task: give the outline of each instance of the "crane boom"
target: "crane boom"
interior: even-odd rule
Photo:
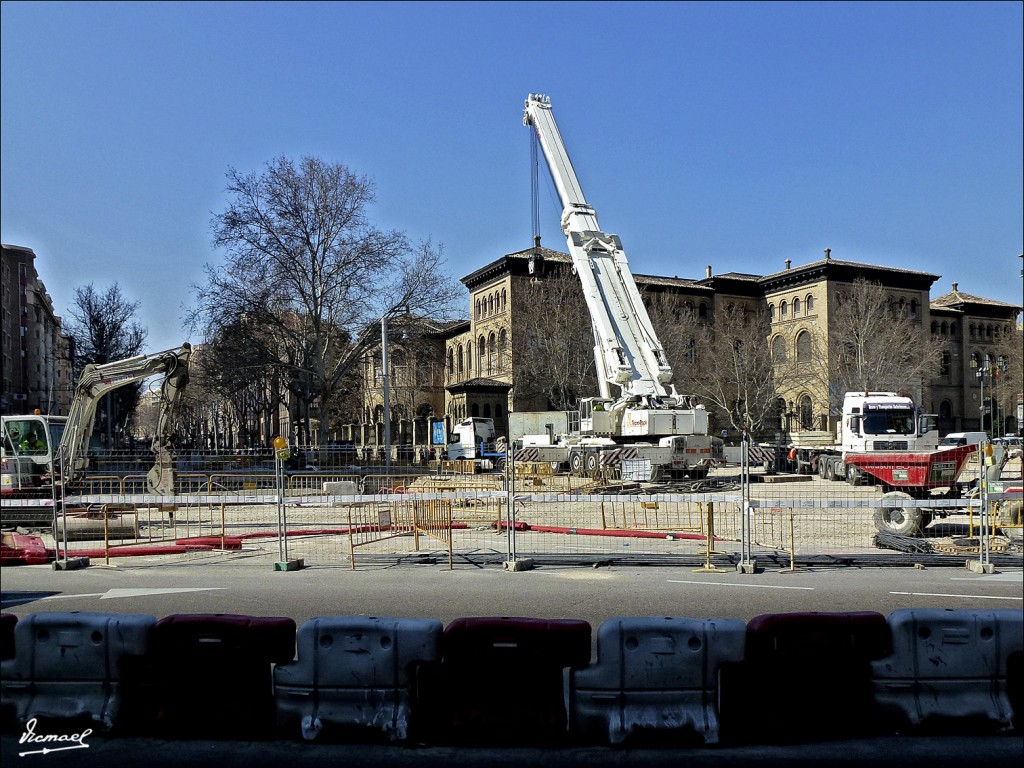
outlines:
[[[602,397],[611,398],[609,384],[620,386],[622,399],[641,400],[654,407],[667,397],[673,405],[677,398],[672,382],[673,373],[641,298],[618,236],[601,231],[595,209],[587,203],[554,119],[549,97],[532,93],[525,103],[524,124],[534,128],[562,204],[561,227],[566,239],[575,270],[581,281],[584,295],[591,317],[595,341],[595,355]]]

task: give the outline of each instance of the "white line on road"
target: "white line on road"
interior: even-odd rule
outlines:
[[[712,586],[723,586],[749,588],[796,590],[802,590],[813,591],[815,587],[786,586],[770,585],[740,584],[717,582],[704,581],[666,580],[670,583],[689,584]]]
[[[61,594],[48,596],[40,598],[40,600],[54,600],[71,598],[102,597],[105,593],[84,593],[82,594]]]
[[[957,598],[978,599],[1011,600],[1018,601],[1024,601],[1024,597],[1013,597],[963,594],[929,593],[907,592],[899,592],[893,591],[889,593],[895,595],[918,596],[951,597]]]
[[[55,595],[41,598],[41,600],[48,600],[74,598],[99,597],[101,599],[110,599],[168,594],[174,594],[203,591],[220,590],[225,588],[211,587],[213,588],[141,588],[135,589],[119,588],[111,589],[103,593],[67,594]]]

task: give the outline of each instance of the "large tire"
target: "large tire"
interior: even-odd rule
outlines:
[[[827,481],[831,481],[835,480],[835,462],[830,459],[824,461],[824,466],[822,472],[823,479]]]
[[[584,459],[582,453],[578,451],[574,451],[570,456],[569,462],[570,466],[570,470],[574,473],[582,472],[584,467]]]
[[[585,456],[585,462],[586,468],[588,472],[592,472],[597,470],[599,465],[599,460],[597,454],[590,453]]]
[[[925,523],[924,511],[918,507],[907,507],[894,506],[890,507],[881,507],[876,510],[873,517],[876,528],[880,533],[889,533],[907,536],[916,536],[922,533]],[[910,495],[903,492],[896,491],[882,495],[884,499],[913,499]]]
[[[845,475],[847,483],[852,486],[858,486],[862,484],[862,472],[858,466],[847,464],[845,470]]]

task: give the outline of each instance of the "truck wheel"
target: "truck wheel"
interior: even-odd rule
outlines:
[[[583,457],[580,452],[573,452],[570,456],[569,462],[571,471],[575,473],[581,472],[584,466]]]
[[[862,479],[862,472],[858,467],[851,465],[847,465],[846,470],[846,480],[849,485],[853,486],[857,486],[861,485]]]
[[[835,463],[831,460],[826,460],[822,463],[824,464],[822,471],[823,479],[827,481],[833,481],[835,478]]]
[[[920,535],[925,524],[923,509],[916,507],[902,507],[894,506],[878,508],[874,514],[874,522],[877,530],[881,533],[891,533],[906,536],[913,536]],[[897,491],[884,494],[882,499],[911,499],[911,495]]]
[[[594,471],[598,469],[598,465],[599,463],[597,454],[587,454],[585,462],[587,471]]]

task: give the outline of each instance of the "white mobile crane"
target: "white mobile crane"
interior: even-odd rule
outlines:
[[[69,488],[81,480],[88,465],[87,452],[99,401],[108,392],[157,375],[164,375],[160,393],[160,415],[152,445],[154,465],[147,475],[148,491],[159,496],[173,494],[173,419],[175,407],[188,380],[188,366],[192,347],[187,342],[179,348],[103,364],[86,365],[79,380],[68,417],[39,414],[7,415],[2,416],[2,456],[0,460],[0,487],[4,500],[3,524],[46,521],[29,519],[40,515],[43,509],[30,501],[49,494],[51,482]],[[45,513],[48,518],[53,510],[46,508]]]
[[[672,382],[673,373],[639,293],[618,236],[601,231],[594,208],[587,203],[553,117],[549,97],[532,93],[525,102],[524,124],[534,128],[563,207],[561,222],[576,273],[580,279],[592,323],[600,397],[581,399],[579,435],[563,436],[558,443],[568,450],[567,462],[574,469],[592,469],[603,463],[612,463],[627,445],[631,457],[652,459],[652,466],[675,475],[705,476],[712,462],[712,440],[708,435],[708,412],[689,395],[678,395]],[[621,392],[613,399],[611,385],[616,385]]]

